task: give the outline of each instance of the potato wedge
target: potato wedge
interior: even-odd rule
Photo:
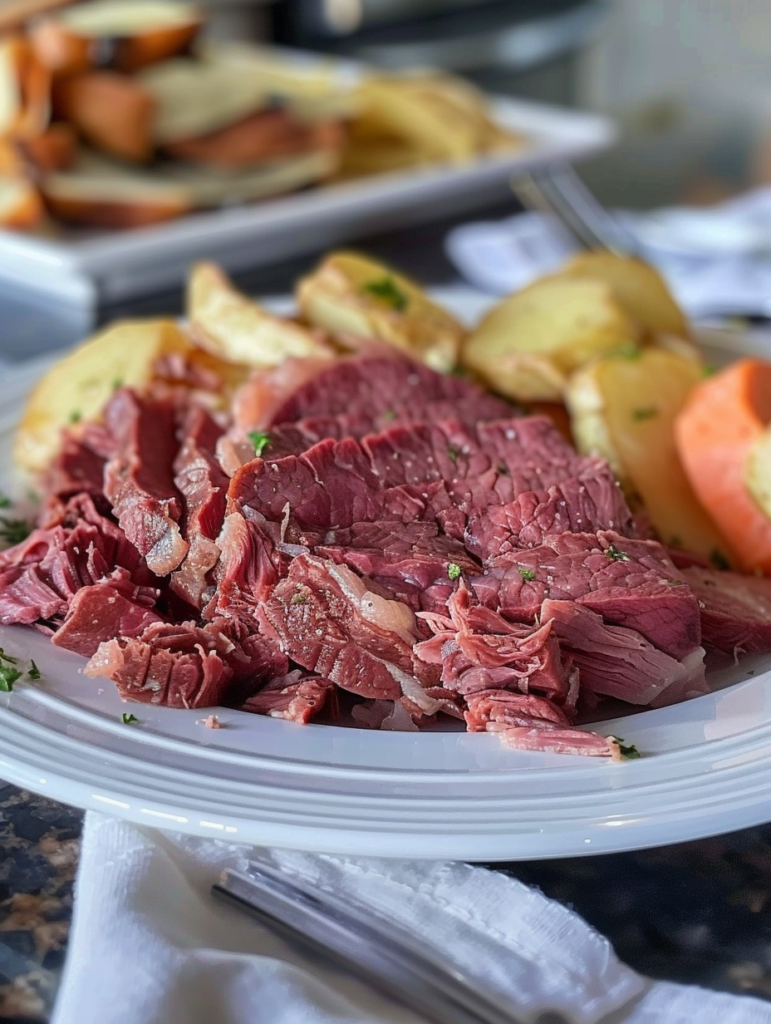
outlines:
[[[627,314],[649,332],[688,338],[690,334],[687,320],[671,293],[665,281],[655,268],[640,259],[622,256],[610,252],[599,251],[582,253],[576,256],[559,272],[560,276],[577,277],[591,277],[605,282],[610,288],[615,300]]]
[[[14,443],[14,458],[26,470],[43,471],[59,451],[62,429],[70,424],[96,420],[118,384],[141,389],[153,378],[154,365],[160,356],[189,350],[191,343],[173,320],[138,320],[119,322],[85,342],[51,368],[39,382],[28,399]]]
[[[687,478],[676,449],[674,422],[692,388],[700,382],[701,370],[692,359],[653,348],[643,350],[634,358],[615,356],[599,360],[576,373],[569,382],[566,399],[572,420],[573,434],[580,452],[605,456],[618,477],[633,508],[644,508],[663,543],[712,559],[729,558],[726,543],[700,504]]]
[[[223,271],[213,263],[202,262],[195,265],[189,274],[187,294],[187,314],[199,345],[224,360],[244,365],[262,367],[278,365],[290,357],[320,357],[331,354],[330,349],[307,328],[269,312],[238,291]]]
[[[744,477],[746,486],[755,501],[767,517],[771,520],[771,427],[768,427],[752,445],[747,455],[744,468]]]
[[[617,351],[639,339],[640,329],[617,304],[608,285],[603,282],[589,278],[555,276],[542,279],[506,299],[488,313],[467,339],[462,352],[462,363],[478,375],[490,388],[512,399],[523,401],[560,401],[569,375],[591,359]]]
[[[392,345],[440,372],[449,372],[456,364],[465,329],[453,316],[432,301],[416,283],[375,260],[348,251],[330,254],[311,275],[301,280],[295,290],[300,313],[310,323],[329,332],[342,347],[356,349],[356,340],[369,339]]]

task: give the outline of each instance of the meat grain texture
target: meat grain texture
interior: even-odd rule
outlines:
[[[526,416],[459,377],[439,375],[400,356],[376,354],[332,361],[293,360],[246,383],[227,418],[216,419],[191,392],[172,388],[141,395],[119,388],[99,423],[70,428],[57,461],[46,473],[40,525],[24,543],[0,553],[0,622],[30,624],[49,633],[53,643],[87,657],[86,676],[112,678],[125,699],[188,708],[227,706],[302,723],[347,721],[366,728],[419,729],[446,715],[464,722],[469,730],[495,733],[515,748],[620,757],[618,741],[577,726],[610,697],[633,708],[661,706],[705,693],[705,653],[771,650],[771,581],[712,571],[680,558],[678,569],[666,549],[638,527],[606,462],[578,455],[545,417]]]

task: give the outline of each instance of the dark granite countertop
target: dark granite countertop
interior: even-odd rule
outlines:
[[[771,999],[771,825],[706,840],[641,852],[547,861],[495,865],[570,907],[611,939],[620,957],[637,970],[651,976]],[[82,813],[9,786],[0,792],[0,1021],[16,1024],[48,1021],[65,959]]]

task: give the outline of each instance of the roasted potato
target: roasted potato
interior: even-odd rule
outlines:
[[[430,300],[424,291],[413,281],[372,259],[348,252],[330,254],[312,274],[299,282],[296,291],[298,306],[304,319],[327,332],[344,348],[357,348],[357,341],[371,339],[392,345],[440,372],[450,371],[456,364],[465,329],[453,316]]]
[[[542,279],[506,299],[490,311],[470,334],[463,347],[462,362],[492,389],[512,399],[523,401],[560,401],[569,375],[590,360],[636,343],[640,335],[640,328],[617,303],[608,284],[594,279],[555,276]]]
[[[260,367],[276,366],[289,357],[321,357],[331,354],[330,349],[309,329],[294,322],[272,314],[238,291],[223,271],[213,263],[202,262],[195,265],[189,274],[187,296],[187,312],[197,343],[220,358],[237,364]]]
[[[630,318],[642,326],[651,338],[657,334],[688,338],[690,334],[686,318],[661,275],[649,264],[637,258],[620,256],[610,252],[598,251],[582,253],[576,256],[559,272],[560,276],[585,278],[589,277],[603,281],[609,286],[615,300]]]
[[[37,226],[44,217],[44,208],[40,195],[34,185],[22,177],[15,175],[0,174],[0,226],[15,229],[28,229]]]
[[[725,543],[693,492],[677,453],[673,424],[691,389],[701,380],[701,369],[692,359],[650,347],[631,357],[613,356],[598,360],[578,372],[571,378],[566,391],[566,400],[571,416],[573,434],[580,452],[605,456],[618,478],[633,508],[644,508],[662,541],[675,548],[689,551],[707,558],[716,558],[716,552],[726,553]]]
[[[189,351],[192,343],[172,320],[138,320],[120,322],[83,343],[70,354],[55,364],[41,379],[28,399],[15,440],[14,457],[19,466],[32,471],[43,471],[59,451],[62,428],[72,424],[96,420],[117,386],[143,387],[154,377],[154,367],[160,356]]]

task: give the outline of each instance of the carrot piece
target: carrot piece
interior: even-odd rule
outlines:
[[[737,560],[744,570],[771,573],[771,522],[752,497],[745,483],[745,464],[749,451],[771,421],[771,363],[756,359],[742,359],[699,384],[691,393],[675,424],[676,441],[682,463],[700,502],[729,542]]]

